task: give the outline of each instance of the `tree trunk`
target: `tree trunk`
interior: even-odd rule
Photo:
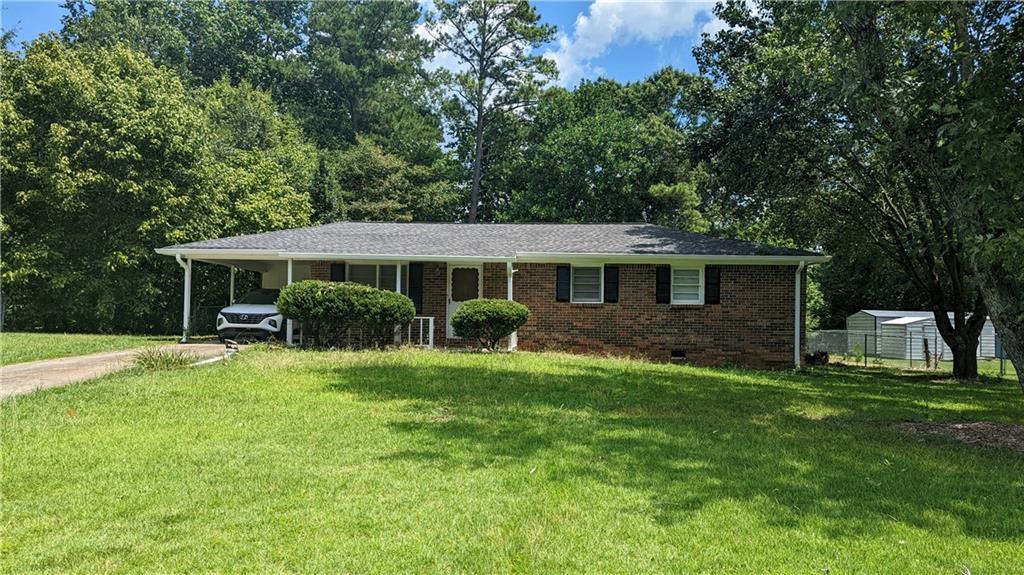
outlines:
[[[953,376],[957,379],[976,379],[978,374],[977,351],[977,338],[974,339],[973,346],[967,337],[956,337],[956,346],[950,345],[953,356]]]
[[[1009,273],[997,264],[991,264],[981,255],[973,257],[973,262],[979,273],[982,292],[988,305],[990,316],[1003,348],[1005,356],[1009,358],[1016,370],[1018,383],[1024,393],[1024,295],[1024,287]]]
[[[475,143],[473,165],[471,196],[468,218],[467,219],[468,223],[476,223],[477,221],[481,192],[482,166],[484,122],[484,118],[482,110],[483,103],[481,100],[477,109],[475,130],[474,131]]]
[[[981,333],[988,313],[983,299],[980,295],[975,299],[974,308],[969,315],[959,305],[954,314],[952,323],[949,319],[946,309],[941,306],[934,306],[933,310],[938,330],[944,341],[953,354],[953,376],[958,379],[976,379],[978,375],[977,366],[977,350]]]

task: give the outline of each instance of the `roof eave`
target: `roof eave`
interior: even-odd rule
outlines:
[[[795,264],[802,262],[809,264],[828,262],[832,256],[818,255],[742,255],[720,254],[647,254],[625,253],[573,253],[551,252],[518,252],[515,261],[522,263],[569,263],[588,260],[593,261],[638,262],[654,264],[662,263],[667,264],[684,262],[717,263],[737,265],[746,264],[763,265],[784,263]]]
[[[333,252],[305,252],[269,250],[216,248],[191,248],[174,246],[155,249],[158,254],[172,256],[179,255],[183,257],[209,259],[316,260],[337,259],[375,261],[434,261],[438,262],[457,261],[491,262],[550,263],[570,263],[580,261],[603,261],[657,263],[670,264],[684,262],[767,265],[772,264],[796,264],[802,262],[809,264],[828,262],[832,257],[821,255],[745,255],[594,253],[538,252],[520,252],[513,256],[440,255],[436,254],[360,254]]]

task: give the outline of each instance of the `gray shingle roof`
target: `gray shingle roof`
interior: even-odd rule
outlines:
[[[737,256],[820,256],[813,252],[720,238],[648,224],[481,224],[337,222],[318,226],[215,239],[170,246],[165,249],[224,249],[263,250],[276,252],[416,256],[511,257],[525,253],[593,254],[625,254]]]

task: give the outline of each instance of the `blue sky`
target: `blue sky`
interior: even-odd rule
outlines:
[[[558,29],[558,39],[540,51],[557,61],[561,74],[559,83],[572,87],[581,79],[602,76],[622,81],[639,80],[665,65],[695,71],[691,50],[703,31],[714,32],[719,26],[711,13],[712,3],[702,2],[592,0],[588,1],[534,2],[545,22],[555,25]],[[2,0],[0,26],[5,30],[17,28],[17,42],[30,40],[42,33],[60,28],[60,19],[65,12],[58,2],[26,2]]]

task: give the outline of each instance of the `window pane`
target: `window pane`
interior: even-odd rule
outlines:
[[[601,278],[601,267],[573,267],[572,288],[572,300],[578,302],[600,302]]]
[[[673,269],[672,282],[672,298],[673,302],[698,302],[700,299],[700,269]]]
[[[348,272],[348,281],[367,285],[373,287],[377,287],[377,283],[376,274],[377,274],[376,265],[356,264],[350,264]]]
[[[686,300],[690,300],[695,301],[699,299],[699,286],[674,286],[673,291],[673,300],[679,301]]]
[[[379,265],[379,273],[380,289],[391,291],[395,291],[396,275],[396,266],[392,265]]]
[[[476,268],[453,268],[451,274],[451,295],[452,301],[459,302],[479,298],[479,270]]]

